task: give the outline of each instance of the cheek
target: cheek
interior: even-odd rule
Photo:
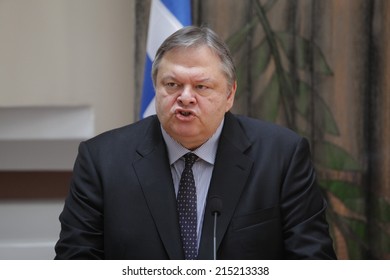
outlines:
[[[166,111],[171,105],[172,107],[173,102],[174,102],[173,98],[172,98],[168,95],[159,94],[157,95],[156,96],[156,106],[160,111],[162,113]]]
[[[228,100],[226,103],[225,110],[225,112],[229,111],[232,107],[233,105],[233,101],[232,100]]]
[[[230,101],[225,98],[211,98],[207,101],[209,108],[209,110],[223,114],[229,110],[231,106],[230,105]]]

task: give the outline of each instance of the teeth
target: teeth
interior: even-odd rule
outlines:
[[[184,116],[189,116],[190,114],[190,112],[182,112],[180,113]]]

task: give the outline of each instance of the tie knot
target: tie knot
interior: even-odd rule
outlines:
[[[198,157],[198,156],[193,153],[186,153],[188,154],[184,155],[185,161],[185,166],[191,168],[192,168],[193,164],[194,164]]]

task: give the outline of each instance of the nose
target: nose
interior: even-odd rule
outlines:
[[[195,94],[192,90],[191,87],[187,86],[188,87],[184,87],[183,90],[178,97],[177,100],[181,105],[186,106],[191,105],[196,103],[196,98]]]

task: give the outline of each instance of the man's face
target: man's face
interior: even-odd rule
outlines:
[[[232,107],[236,88],[236,82],[232,87],[228,87],[228,82],[222,70],[220,58],[215,54],[206,46],[198,46],[200,47],[182,48],[177,48],[165,53],[160,62],[156,79],[156,111],[159,119],[163,127],[171,137],[188,149],[194,149],[200,146],[212,136],[221,122],[225,113]]]

